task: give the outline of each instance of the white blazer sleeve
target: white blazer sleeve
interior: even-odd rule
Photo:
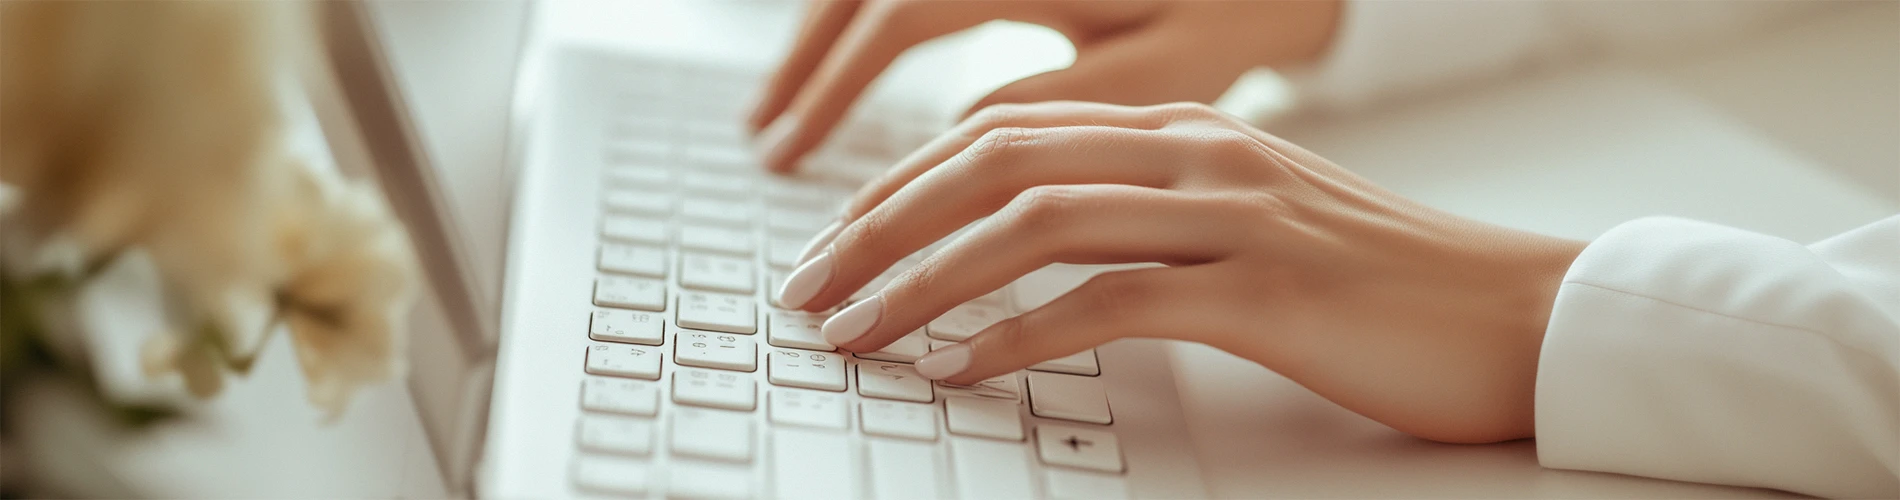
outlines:
[[[1665,55],[1729,40],[1773,25],[1799,19],[1807,11],[1841,7],[1832,2],[1774,0],[1713,2],[1541,1],[1452,0],[1344,0],[1342,19],[1327,53],[1316,65],[1282,71],[1297,91],[1303,106],[1347,112],[1391,99],[1456,87],[1471,81],[1511,74],[1589,56]]]
[[[1900,216],[1895,216],[1809,246],[1728,227],[1673,218],[1646,218],[1617,226],[1589,245],[1568,271],[1559,291],[1542,349],[1536,385],[1535,420],[1539,460],[1547,467],[1620,473],[1690,481],[1765,487],[1830,497],[1900,497]]]

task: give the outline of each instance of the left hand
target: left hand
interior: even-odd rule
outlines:
[[[1051,263],[1159,262],[1168,266],[1103,274],[1045,306],[999,322],[960,344],[928,354],[915,364],[924,376],[966,385],[1124,337],[1161,337],[1204,342],[1262,364],[1344,406],[1411,434],[1447,442],[1484,442],[1527,437],[1532,433],[1532,395],[1542,335],[1559,281],[1584,244],[1465,220],[1400,197],[1311,153],[1205,106],[1180,104],[1138,108],[1074,102],[992,106],[910,156],[855,196],[838,228],[815,240],[809,255],[780,291],[779,303],[814,311],[834,307],[898,260],[986,216],[965,235],[890,283],[883,291],[834,315],[822,328],[827,340],[850,352],[875,351],[951,309]]]

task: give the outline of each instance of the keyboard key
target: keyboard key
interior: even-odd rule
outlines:
[[[1123,468],[1117,437],[1111,432],[1063,425],[1044,424],[1036,426],[1037,448],[1042,461],[1047,464],[1115,473],[1121,472]]]
[[[735,500],[752,498],[754,494],[753,477],[748,469],[691,464],[676,463],[669,466],[668,489],[667,498],[718,500]]]
[[[814,235],[835,220],[835,216],[829,213],[794,209],[778,209],[767,213],[766,222],[768,229],[787,235],[809,237]]]
[[[730,198],[744,198],[751,194],[752,186],[751,179],[740,175],[723,174],[708,172],[688,172],[680,177],[679,182],[680,186],[687,190],[699,193]]]
[[[682,455],[701,458],[739,462],[750,462],[753,449],[753,421],[750,415],[692,408],[679,408],[672,420],[670,440],[673,452]]]
[[[1016,401],[1020,400],[1021,388],[1017,373],[1010,373],[984,380],[969,386],[954,385],[943,381],[936,381],[937,387],[948,396],[954,394]]]
[[[682,253],[680,268],[680,283],[683,287],[734,293],[750,294],[754,291],[755,278],[753,264],[749,259],[743,259],[688,252]]]
[[[699,222],[732,226],[745,226],[750,224],[754,216],[754,207],[747,202],[697,198],[682,200],[679,206],[679,213],[681,217]]]
[[[839,394],[793,389],[775,389],[768,395],[770,419],[774,424],[791,425],[840,430],[845,430],[848,426],[847,410],[849,403],[845,396]]]
[[[603,196],[603,203],[609,211],[656,217],[665,217],[671,214],[676,203],[676,197],[668,193],[661,193],[638,190],[615,189],[607,191]]]
[[[666,254],[663,249],[642,245],[605,243],[601,246],[598,256],[598,266],[601,271],[661,278],[666,277]]]
[[[676,323],[680,327],[750,335],[756,332],[756,305],[751,297],[693,292],[681,293]]]
[[[1130,497],[1125,480],[1116,476],[1058,468],[1046,468],[1044,472],[1046,486],[1045,490],[1050,498],[1062,500],[1122,500]]]
[[[1027,499],[1036,497],[1031,474],[1032,466],[1021,445],[1008,443],[979,439],[953,439],[951,443],[952,467],[957,488],[963,498],[978,499]]]
[[[768,343],[778,347],[834,352],[836,347],[826,343],[821,333],[821,326],[831,314],[787,311],[773,311],[769,316]]]
[[[911,364],[930,350],[928,340],[925,336],[923,328],[919,329],[900,338],[878,351],[866,353],[855,353],[858,358]]]
[[[583,384],[582,408],[588,411],[609,412],[651,417],[657,413],[658,407],[659,388],[655,383],[646,381],[599,377],[588,377]]]
[[[642,456],[649,454],[653,443],[652,421],[644,418],[598,415],[587,415],[582,417],[579,427],[578,436],[579,444],[582,449],[595,452]]]
[[[765,192],[767,199],[776,204],[802,207],[824,211],[833,210],[852,194],[849,190],[813,181],[783,178],[773,178],[767,182]]]
[[[807,242],[803,240],[780,237],[768,238],[767,249],[768,264],[776,268],[789,269],[794,268],[797,264],[802,251]],[[770,291],[776,292],[776,287]]]
[[[962,341],[1005,318],[1002,308],[977,304],[963,304],[952,309],[929,323],[926,328],[929,336],[936,339],[954,341]]]
[[[684,162],[690,165],[733,171],[745,171],[758,168],[759,162],[753,155],[749,148],[742,145],[730,145],[718,146],[695,140],[684,152]]]
[[[575,462],[572,476],[580,489],[602,493],[633,496],[644,496],[650,487],[649,471],[648,464],[643,461],[620,458],[596,456],[582,456]]]
[[[866,397],[926,403],[934,401],[934,393],[929,380],[918,375],[914,368],[908,365],[866,361],[858,364],[858,384],[859,394]]]
[[[718,372],[682,368],[674,372],[673,397],[674,402],[683,404],[743,411],[750,411],[756,407],[756,382],[748,375],[729,372]]]
[[[609,146],[610,152],[610,161],[619,162],[644,162],[663,161],[670,158],[672,150],[671,145],[661,139],[651,138],[631,138],[631,139],[616,141]]]
[[[928,499],[943,498],[947,496],[940,486],[941,479],[938,474],[941,469],[936,447],[930,444],[876,439],[870,439],[867,444],[867,456],[865,462],[869,469],[871,493],[875,499]]]
[[[661,311],[666,307],[665,282],[654,280],[614,275],[603,275],[597,279],[594,295],[594,304],[600,306],[655,311]]]
[[[777,428],[772,431],[772,471],[776,498],[849,499],[857,498],[855,470],[851,441],[838,434],[795,428]]]
[[[602,234],[605,239],[639,243],[662,244],[667,243],[667,225],[662,221],[630,216],[616,215],[608,215],[603,218],[602,227]]]
[[[1030,370],[1090,376],[1098,376],[1100,371],[1095,349],[1090,349],[1075,354],[1047,361],[1031,366]]]
[[[945,401],[948,431],[954,434],[1017,441],[1023,440],[1023,431],[1016,403],[1012,401],[970,397],[946,397]]]
[[[608,168],[605,173],[606,180],[613,185],[640,188],[664,188],[672,183],[672,172],[666,169],[653,166],[631,165],[616,165]]]
[[[939,412],[935,405],[875,400],[863,400],[861,406],[861,425],[866,434],[930,441],[934,441],[937,436],[936,416]]]
[[[768,380],[773,385],[841,392],[846,389],[845,364],[843,358],[835,354],[785,349],[778,349],[768,354]]]
[[[642,312],[614,309],[601,309],[594,312],[590,320],[589,338],[599,341],[653,345],[659,345],[663,343],[664,322],[659,313]]]
[[[680,246],[690,249],[739,255],[750,255],[752,251],[751,232],[741,229],[695,225],[680,225]]]
[[[749,372],[756,370],[757,344],[752,338],[738,335],[704,332],[683,332],[676,335],[676,349],[675,362],[681,365],[699,367]]]
[[[590,374],[657,380],[660,374],[661,352],[656,348],[620,345],[596,345],[588,347],[585,371]]]
[[[1033,414],[1043,417],[1099,424],[1108,424],[1113,422],[1104,386],[1098,378],[1049,373],[1030,373],[1029,378],[1030,406]]]

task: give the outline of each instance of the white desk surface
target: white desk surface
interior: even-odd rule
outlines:
[[[1887,187],[1855,184],[1725,116],[1722,110],[1641,71],[1601,68],[1555,78],[1503,85],[1460,98],[1401,107],[1386,113],[1332,122],[1268,127],[1398,191],[1460,214],[1559,235],[1587,238],[1631,217],[1659,213],[1683,214],[1808,241],[1900,210],[1900,194]],[[1342,409],[1251,363],[1202,346],[1182,345],[1174,355],[1188,362],[1181,382],[1212,492],[1222,497],[1528,497],[1736,497],[1786,494],[1540,468],[1532,441],[1480,446],[1441,445],[1407,437]],[[334,426],[325,427],[302,400],[303,387],[287,342],[269,348],[251,379],[239,381],[198,420],[124,445],[113,466],[160,496],[273,497],[434,497],[442,491],[404,388],[390,384],[369,392]],[[762,66],[778,57],[790,35],[797,2],[550,2],[538,22],[548,39],[700,56]],[[1051,34],[991,29],[905,57],[880,96],[925,85],[946,110],[958,109],[992,85],[1065,62],[1068,51]],[[954,62],[950,74],[929,75],[933,63]],[[1055,270],[1079,279],[1084,269]]]

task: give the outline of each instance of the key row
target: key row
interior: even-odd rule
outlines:
[[[757,310],[754,300],[747,296],[692,292],[683,292],[677,296],[675,322],[680,327],[729,333],[750,334],[757,332]],[[653,312],[665,312],[668,298],[665,282],[622,276],[606,275],[597,280],[593,300],[597,306]],[[656,328],[658,323],[643,315],[639,328]],[[631,341],[638,344],[642,334],[638,330],[626,334]],[[636,327],[629,321],[627,329]]]
[[[939,438],[937,417],[944,414],[946,430],[953,435],[1021,442],[1026,436],[1015,406],[1005,401],[966,397],[952,397],[945,400],[940,414],[938,405],[864,399],[857,407],[861,429],[867,435],[921,441],[935,441]],[[658,407],[646,403],[657,397],[657,386],[639,381],[589,378],[583,389],[583,408],[592,411],[584,416],[581,438],[583,448],[644,455],[651,440],[650,432],[631,433],[627,427],[652,422],[644,417],[656,416]],[[687,407],[674,409],[674,452],[689,456],[743,462],[751,459],[749,434],[754,420],[746,414]],[[852,401],[838,394],[785,389],[770,393],[768,417],[772,424],[837,431],[848,430]],[[1068,451],[1058,455],[1063,465],[1088,466],[1113,473],[1120,470],[1119,455],[1088,457],[1088,453],[1113,449],[1114,434],[1104,430],[1041,423],[1038,428],[1054,427],[1064,428],[1065,438],[1081,438],[1065,447],[1054,446],[1038,435],[1039,447]],[[589,429],[589,422],[603,422],[604,429]],[[733,381],[718,381],[716,376],[704,382],[718,384]],[[1079,463],[1094,458],[1095,462]]]
[[[775,206],[768,210],[762,210],[758,204],[748,199],[719,199],[707,197],[685,197],[653,188],[611,189],[604,194],[604,206],[613,213],[669,218],[674,215],[691,222],[727,226],[748,226],[761,221],[773,232],[805,237],[815,234],[837,218],[827,210],[788,206]]]
[[[598,257],[598,266],[603,272],[658,279],[665,279],[673,268],[677,270],[681,285],[692,289],[747,294],[754,292],[758,282],[753,264],[750,259],[699,252],[680,252],[676,269],[668,265],[667,255],[663,249],[647,245],[607,243],[601,246]],[[768,250],[770,265],[784,269],[793,264],[803,243],[783,238],[773,238]]]
[[[611,165],[603,176],[608,189],[602,201],[611,208],[623,203],[633,203],[625,208],[636,209],[650,205],[632,198],[658,195],[676,190],[734,201],[746,201],[760,197],[777,208],[810,210],[820,212],[836,211],[853,193],[853,189],[830,184],[785,181],[774,178],[759,179],[748,173],[731,173],[699,169],[667,168],[650,164]]]
[[[848,391],[847,372],[855,372],[857,393],[866,398],[921,403],[968,396],[982,403],[960,403],[968,407],[997,403],[1013,408],[1025,398],[1025,385],[1016,373],[998,376],[966,387],[923,378],[909,365],[861,360],[852,371],[845,359],[834,354],[780,349],[767,354],[767,382],[775,386],[837,392]],[[685,367],[674,372],[672,398],[676,403],[749,412],[756,408],[756,380],[744,373],[755,370],[756,348],[748,339],[720,334],[683,334],[676,349],[675,362]],[[1032,371],[1026,375],[1027,400],[1032,414],[1043,417],[1099,424],[1111,424],[1112,415],[1104,386],[1098,378]],[[588,348],[585,370],[587,374],[654,381],[661,379],[662,350],[653,347],[596,345]],[[990,428],[970,420],[973,434],[1009,439],[1011,434],[1006,430],[986,434],[980,430]],[[657,391],[648,403],[641,408],[657,405]],[[712,368],[726,371],[695,369]]]
[[[1042,487],[1048,497],[1060,499],[1115,499],[1128,498],[1118,441],[1111,432],[1045,423],[1036,427],[1036,446],[1026,454],[1021,445],[976,439],[952,439],[946,456],[933,444],[871,438],[862,444],[862,458],[854,461],[853,443],[828,432],[782,427],[769,429],[770,448],[755,452],[768,462],[767,474],[775,489],[774,498],[874,498],[883,499],[948,498],[944,485],[953,485],[964,499],[1036,498],[1031,453],[1044,465]],[[751,498],[757,494],[750,462],[754,432],[750,420],[693,414],[708,418],[687,424],[676,420],[666,430],[674,454],[704,461],[673,461],[665,468],[665,479],[652,477],[653,467],[646,460],[657,448],[658,425],[648,420],[622,417],[589,417],[581,422],[578,435],[585,453],[574,462],[573,476],[578,488],[633,497],[664,490],[668,498]]]
[[[599,309],[591,314],[588,337],[597,341],[655,346],[664,345],[666,328],[660,313],[615,309]],[[822,325],[831,314],[775,310],[768,316],[766,343],[774,347],[835,353],[837,349],[822,338]],[[949,346],[952,342],[927,338],[926,328],[901,337],[879,351],[853,354],[856,358],[907,364],[912,363],[932,350]],[[751,323],[744,320],[751,314],[742,310],[727,310],[722,307],[711,307],[686,316],[682,325],[725,327],[720,333],[746,333]],[[1029,370],[1092,376],[1101,374],[1094,349],[1032,365]],[[691,366],[724,368],[729,365],[703,361],[683,350],[675,354],[679,363]],[[746,337],[719,344],[732,346],[731,350],[756,353],[756,342]],[[755,365],[731,363],[740,371],[753,371]],[[709,332],[678,332],[682,334],[704,335]],[[726,306],[736,307],[737,301],[727,301]],[[688,303],[701,303],[697,299]]]

